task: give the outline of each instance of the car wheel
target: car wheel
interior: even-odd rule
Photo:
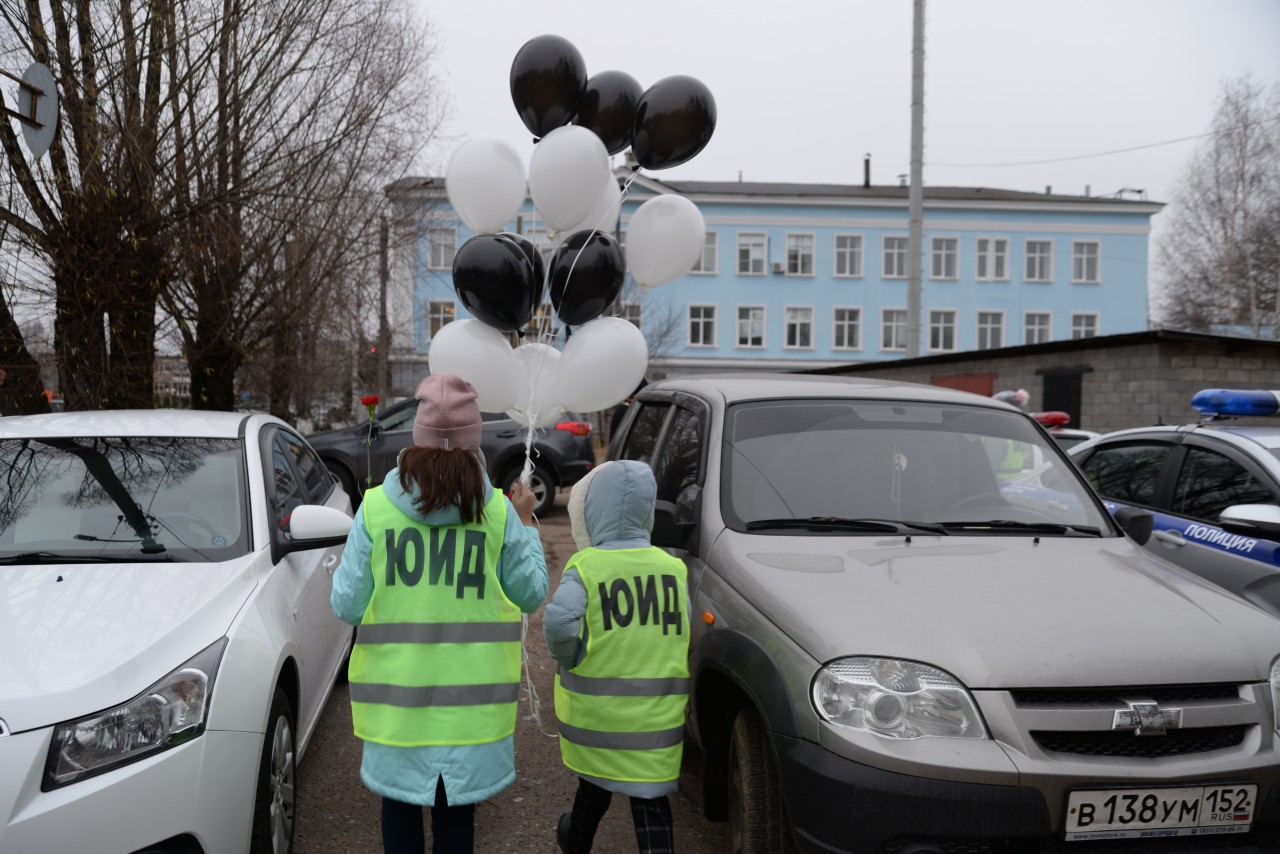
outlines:
[[[357,490],[354,478],[343,466],[326,460],[324,461],[325,467],[347,494],[351,502],[353,510],[359,506],[362,497]]]
[[[297,764],[295,738],[295,715],[287,695],[277,685],[272,701],[259,769],[251,841],[251,854],[291,854],[293,845],[296,811]]]
[[[732,854],[788,854],[792,851],[791,832],[764,728],[757,713],[751,708],[740,711],[733,724],[729,748],[728,799],[728,814]]]
[[[531,471],[529,484],[535,498],[534,514],[540,516],[545,515],[554,506],[556,494],[555,482],[550,473],[543,467],[535,465]],[[521,472],[523,467],[517,467],[507,471],[501,482],[503,492],[510,495],[516,480]]]

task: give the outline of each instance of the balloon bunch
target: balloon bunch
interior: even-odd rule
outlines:
[[[640,382],[648,365],[648,348],[642,333],[629,321],[603,315],[621,294],[627,270],[642,287],[656,287],[686,274],[703,252],[706,223],[694,203],[679,195],[658,195],[641,204],[629,220],[626,252],[612,233],[628,189],[640,168],[658,170],[684,163],[704,149],[716,125],[715,101],[706,86],[690,76],[666,77],[644,90],[632,76],[618,70],[588,76],[580,51],[560,35],[542,35],[528,41],[516,54],[510,72],[510,94],[522,123],[536,138],[527,173],[518,152],[497,137],[471,137],[453,153],[446,175],[446,192],[454,211],[476,234],[458,247],[451,272],[459,301],[476,320],[453,320],[434,335],[429,352],[430,371],[458,374],[476,386],[482,411],[505,412],[529,428],[550,425],[566,411],[592,412],[615,406]],[[545,298],[548,293],[558,321],[570,330],[562,351],[552,346],[553,334],[511,348],[510,333],[522,333]],[[528,237],[504,231],[525,203],[527,193],[550,238],[552,251],[547,259]],[[630,146],[638,167],[620,187],[608,159]]]

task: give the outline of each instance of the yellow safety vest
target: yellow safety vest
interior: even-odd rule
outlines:
[[[682,755],[684,714],[689,691],[687,603],[687,571],[684,563],[655,547],[616,550],[584,549],[570,558],[566,568],[576,568],[587,592],[587,650],[582,662],[570,670],[560,667],[555,684],[555,705],[562,758],[567,767],[582,774],[616,781],[663,782],[678,779]]]
[[[521,613],[503,592],[496,573],[506,525],[506,503],[497,489],[484,507],[483,522],[440,526],[423,525],[396,508],[380,486],[365,494],[363,508],[365,523],[373,544],[371,563],[375,590],[360,624],[348,671],[355,735],[363,740],[397,746],[456,745],[490,743],[514,733],[521,668]]]

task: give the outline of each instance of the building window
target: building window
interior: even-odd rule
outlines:
[[[712,348],[716,346],[715,337],[715,323],[716,307],[712,305],[691,305],[688,310],[689,322],[689,329],[688,346],[693,347],[703,347]]]
[[[931,279],[953,279],[957,277],[958,238],[942,238],[934,237],[931,242]]]
[[[456,228],[430,227],[428,231],[429,257],[429,269],[452,269],[454,259],[456,252]]]
[[[1085,241],[1073,242],[1072,283],[1099,283],[1099,242]]]
[[[635,325],[637,329],[643,331],[642,320],[642,305],[638,302],[627,302],[625,301],[618,304],[617,316]]]
[[[762,233],[738,233],[738,260],[737,271],[739,275],[764,275],[767,251],[767,236]]]
[[[813,349],[813,329],[814,309],[810,307],[790,307],[785,307],[785,338],[784,347],[790,349]]]
[[[882,314],[882,333],[881,350],[890,351],[905,351],[907,347],[906,343],[907,311],[903,309],[883,309]]]
[[[1029,312],[1024,314],[1024,344],[1031,344],[1044,343],[1050,341],[1051,325],[1051,317],[1050,313]]]
[[[764,348],[764,328],[765,310],[764,306],[737,306],[737,347],[742,348]]]
[[[856,278],[862,276],[862,255],[863,239],[861,235],[840,234],[835,236],[835,263],[834,276],[841,278]]]
[[[814,272],[814,236],[802,234],[787,234],[786,239],[786,274],[790,276],[812,276]]]
[[[977,349],[982,350],[1002,348],[1003,344],[1003,326],[1004,316],[1003,312],[993,311],[978,311],[978,338]]]
[[[1073,340],[1095,337],[1098,333],[1098,315],[1094,313],[1081,313],[1072,315],[1071,326],[1071,336]]]
[[[546,229],[542,227],[530,227],[525,231],[524,235],[534,246],[542,254],[544,261],[549,263],[553,248],[550,237]]]
[[[930,344],[930,351],[953,351],[955,347],[955,326],[956,312],[951,310],[935,310],[930,312],[929,328]]]
[[[908,238],[904,237],[885,237],[883,247],[883,278],[905,278],[907,274],[906,266]]]
[[[860,349],[860,308],[835,308],[833,315],[833,349],[842,350],[853,350]]]
[[[690,271],[691,273],[706,274],[714,274],[718,272],[717,258],[718,250],[718,233],[713,231],[706,231],[703,252]]]
[[[1025,281],[1032,282],[1050,282],[1052,278],[1052,242],[1040,240],[1026,240],[1026,252]]]
[[[454,301],[433,301],[428,302],[427,310],[429,337],[433,339],[442,327],[455,319],[456,309]]]
[[[556,319],[556,314],[553,304],[548,301],[542,303],[536,308],[532,317],[526,326],[527,330],[535,336],[549,336],[554,330]]]
[[[976,277],[978,281],[1008,281],[1008,240],[1004,238],[977,238],[977,266]]]

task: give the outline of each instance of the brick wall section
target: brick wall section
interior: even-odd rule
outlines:
[[[1025,388],[1031,395],[1028,410],[1043,410],[1045,373],[1081,368],[1081,411],[1073,414],[1072,426],[1102,432],[1159,423],[1174,424],[1196,421],[1200,416],[1189,404],[1194,393],[1205,388],[1280,389],[1280,341],[1152,331],[1145,333],[966,353],[891,362],[864,363],[815,373],[876,377],[922,383],[968,374],[996,374],[993,390]],[[1262,419],[1238,419],[1232,423],[1264,423]]]

